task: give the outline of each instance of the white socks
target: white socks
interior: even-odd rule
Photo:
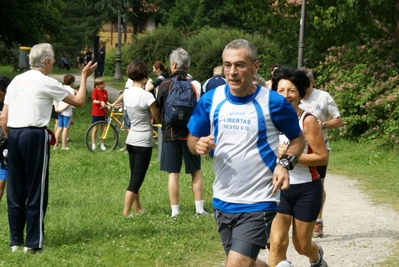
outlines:
[[[204,200],[199,200],[201,201],[195,201],[196,213],[202,214],[204,211],[204,204],[203,206]]]
[[[202,214],[204,211],[204,200],[199,200],[201,201],[195,201],[196,214],[197,213],[198,213]],[[179,205],[171,205],[172,212],[171,217],[172,217],[176,216],[180,214]]]
[[[179,205],[171,205],[172,212],[171,217],[174,217],[179,215],[180,213],[179,209]]]

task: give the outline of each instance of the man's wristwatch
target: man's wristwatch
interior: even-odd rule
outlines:
[[[298,160],[296,156],[297,155],[289,155],[285,154],[281,156],[278,162],[278,164],[279,164],[288,170],[292,170],[295,166],[297,164]]]
[[[324,122],[322,123],[323,129],[327,128],[327,126],[326,122]]]

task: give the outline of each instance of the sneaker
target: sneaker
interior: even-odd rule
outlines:
[[[195,217],[205,216],[209,216],[213,215],[211,214],[204,209],[202,212],[197,212],[195,213]]]
[[[95,150],[96,149],[96,145],[94,144],[92,144],[92,150]]]
[[[313,230],[313,237],[316,238],[320,237],[321,239],[323,236],[323,222],[316,222],[316,223]]]
[[[124,147],[122,148],[117,151],[122,152],[126,151],[126,148]]]
[[[129,218],[133,218],[135,216],[143,215],[145,212],[145,210],[140,210],[142,211],[135,213],[137,212],[131,213],[126,217]]]
[[[328,264],[325,262],[324,257],[324,252],[321,246],[322,245],[317,244],[320,257],[320,259],[319,263],[309,265],[311,266],[309,267],[328,267]]]
[[[68,136],[66,141],[69,142],[73,142]]]
[[[34,254],[40,252],[42,252],[42,249],[40,248],[34,248],[24,247],[23,251],[26,255],[27,253]]]
[[[11,250],[12,252],[16,252],[19,248],[19,246],[11,246]]]
[[[106,147],[102,144],[100,147],[101,150],[105,151],[106,149]]]
[[[174,220],[176,221],[178,216],[180,216],[179,212],[178,214],[173,215],[169,216]]]
[[[70,148],[68,147],[64,147],[66,148],[62,148],[61,150],[70,150]]]
[[[293,267],[292,263],[290,261],[286,260],[282,261],[275,266],[276,267]]]
[[[58,150],[58,147],[54,146],[53,149],[54,150]]]

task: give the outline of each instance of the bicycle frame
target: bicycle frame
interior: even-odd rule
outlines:
[[[115,108],[113,106],[111,109],[111,112],[107,120],[107,124],[105,129],[102,134],[101,137],[102,140],[105,140],[108,134],[110,127],[111,124],[113,119],[122,127],[123,127],[123,123],[116,117],[123,116],[123,112],[115,112]]]

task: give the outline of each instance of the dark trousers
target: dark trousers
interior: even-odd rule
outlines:
[[[131,173],[129,186],[128,186],[127,190],[137,194],[143,182],[151,160],[152,151],[152,147],[145,147],[133,146],[126,144],[126,148],[129,154],[129,161]]]
[[[9,128],[8,144],[9,158],[8,166],[9,174],[7,182],[7,191],[8,213],[10,232],[10,246],[17,246],[24,245],[24,229],[26,224],[26,239],[25,246],[31,248],[42,248],[44,236],[44,221],[48,200],[49,152],[49,137],[46,129],[40,128]]]

